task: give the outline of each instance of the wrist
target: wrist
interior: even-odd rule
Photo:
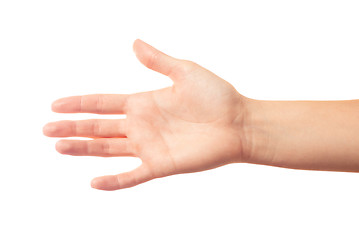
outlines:
[[[238,162],[252,163],[257,164],[263,164],[270,165],[273,161],[274,158],[275,144],[273,141],[274,137],[274,121],[272,111],[270,110],[270,106],[269,101],[257,100],[244,97],[243,102],[243,106],[241,110],[243,115],[243,118],[239,132],[240,131],[242,143],[242,153],[241,158]]]

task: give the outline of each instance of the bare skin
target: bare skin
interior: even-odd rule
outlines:
[[[75,121],[63,121],[48,123],[44,128],[44,135],[52,137],[88,137],[90,140],[60,140],[56,145],[57,151],[63,154],[107,157],[130,156],[140,157],[142,165],[129,172],[95,178],[91,184],[94,188],[104,190],[115,190],[131,187],[150,180],[175,174],[203,171],[231,163],[241,162],[261,164],[292,168],[303,169],[345,171],[359,171],[359,101],[317,102],[300,102],[260,101],[247,98],[237,92],[232,85],[211,72],[192,62],[173,58],[157,50],[140,40],[134,42],[134,50],[139,60],[147,67],[172,78],[173,86],[155,91],[128,95],[122,94],[77,96],[60,99],[53,103],[52,108],[55,112],[66,113],[125,114],[127,119],[110,120],[98,119]]]

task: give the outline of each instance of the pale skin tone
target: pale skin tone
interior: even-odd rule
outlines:
[[[169,77],[174,82],[171,87],[149,92],[133,94],[98,94],[63,98],[54,102],[52,106],[54,112],[65,113],[126,114],[126,119],[95,119],[75,121],[61,121],[49,123],[44,127],[44,134],[51,137],[88,137],[90,140],[78,140],[62,139],[56,145],[57,151],[63,154],[79,156],[91,156],[110,157],[131,156],[140,158],[143,162],[139,167],[129,172],[99,177],[92,180],[91,184],[93,188],[104,190],[115,190],[131,187],[153,179],[176,174],[207,170],[231,163],[251,163],[298,169],[359,172],[359,101],[261,101],[248,98],[238,93],[233,86],[211,72],[192,62],[173,58],[159,51],[140,40],[134,42],[134,50],[138,59],[147,67]]]

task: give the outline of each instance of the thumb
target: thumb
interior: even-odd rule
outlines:
[[[132,46],[138,60],[148,68],[170,77],[176,74],[176,72],[182,61],[167,55],[146,43],[141,40],[137,39]]]
[[[117,175],[110,175],[98,177],[93,179],[91,183],[91,186],[96,189],[103,190],[116,190],[120,189],[129,188],[145,182],[150,180],[154,178],[151,173],[144,165],[140,165],[140,166],[133,170],[128,172],[121,173]]]

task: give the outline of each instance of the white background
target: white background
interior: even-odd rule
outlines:
[[[133,158],[104,158],[62,156],[54,150],[56,140],[42,136],[42,126],[48,122],[63,119],[86,119],[93,115],[64,115],[52,113],[50,109],[51,102],[60,97],[94,93],[131,93],[170,86],[170,80],[143,67],[136,59],[132,51],[132,43],[138,37],[171,55],[195,61],[230,82],[245,96],[260,99],[296,100],[302,99],[321,100],[358,99],[359,63],[359,1],[304,0],[298,1],[281,0],[217,1],[152,1],[34,0],[30,1],[0,0],[0,7],[0,131],[1,136],[0,159],[0,239],[193,239],[359,239],[359,175],[354,173],[313,172],[243,164],[235,164],[200,173],[179,175],[155,180],[133,188],[112,192],[99,191],[90,188],[90,181],[93,177],[130,170],[140,164],[140,160]]]

